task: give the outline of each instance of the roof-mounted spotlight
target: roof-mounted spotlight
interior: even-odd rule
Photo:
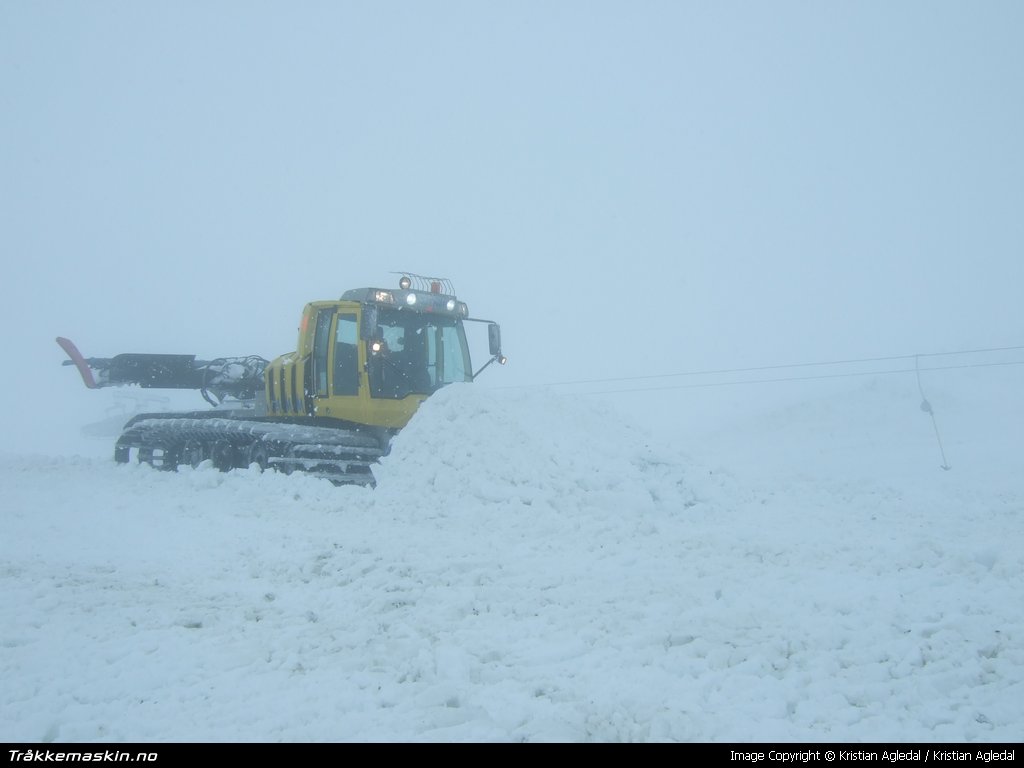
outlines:
[[[405,290],[409,290],[411,286],[411,277],[404,275],[400,278],[399,285],[400,289]]]

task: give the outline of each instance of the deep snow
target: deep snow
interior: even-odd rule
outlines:
[[[0,545],[0,741],[760,741],[1019,741],[1024,733],[1024,618],[1021,366],[934,376],[929,391],[952,469],[941,471],[936,440],[911,377],[845,379],[814,396],[739,415],[716,430],[689,433],[686,413],[702,394],[679,394],[671,429],[651,432],[631,424],[605,399],[539,391],[450,386],[425,404],[377,470],[378,488],[341,488],[307,477],[183,468],[176,474],[95,457],[7,455],[0,462],[4,496]]]

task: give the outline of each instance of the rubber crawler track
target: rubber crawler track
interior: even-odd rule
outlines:
[[[287,473],[299,471],[327,478],[338,484],[375,485],[371,467],[387,451],[380,438],[374,435],[350,429],[216,417],[151,414],[136,417],[127,424],[115,447],[115,461],[126,463],[135,459],[165,470],[176,470],[181,463],[195,466],[208,459],[221,471],[258,465],[263,469],[276,469]]]

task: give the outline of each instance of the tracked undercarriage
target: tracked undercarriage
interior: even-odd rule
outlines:
[[[344,429],[334,426],[269,422],[226,416],[213,412],[141,414],[128,421],[115,445],[115,460],[124,463],[136,460],[167,470],[175,470],[180,464],[195,467],[208,460],[218,469],[224,471],[256,465],[261,469],[275,469],[287,473],[299,471],[328,479],[338,484],[374,485],[371,465],[387,452],[387,435],[380,430]]]

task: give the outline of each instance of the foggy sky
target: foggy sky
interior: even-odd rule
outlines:
[[[26,447],[41,451],[104,411],[106,393],[85,393],[52,339],[69,335],[87,355],[145,352],[275,356],[293,349],[299,313],[306,301],[336,298],[347,288],[393,283],[397,269],[449,277],[474,314],[501,321],[510,366],[487,374],[489,387],[1021,344],[1024,334],[1020,297],[1024,272],[1024,6],[1016,2],[527,2],[69,3],[0,1],[0,243],[5,273],[0,294],[9,400]],[[685,418],[686,400],[647,402],[665,418]]]

